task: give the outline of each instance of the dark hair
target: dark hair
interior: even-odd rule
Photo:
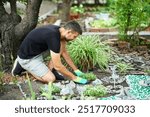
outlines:
[[[72,20],[72,21],[67,22],[63,27],[66,29],[72,29],[70,30],[80,33],[78,34],[82,34],[82,30],[81,27],[77,21]]]

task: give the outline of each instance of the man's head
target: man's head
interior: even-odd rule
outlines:
[[[70,21],[66,23],[63,27],[64,31],[63,29],[63,36],[66,41],[70,41],[75,39],[77,36],[82,34],[82,30],[81,27],[78,22],[77,22],[73,20],[74,21]]]

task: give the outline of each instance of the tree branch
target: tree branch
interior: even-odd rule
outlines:
[[[4,5],[1,0],[0,1],[0,24],[1,22],[2,18],[6,13],[7,15],[6,9],[5,11]]]
[[[22,21],[16,26],[15,31],[16,36],[23,37],[32,29],[36,27],[35,26],[37,25],[38,20],[38,16],[40,8],[40,6],[42,2],[42,0],[27,0],[26,14]],[[18,32],[19,29],[19,34]]]
[[[11,13],[13,14],[17,14],[17,11],[16,0],[10,0]]]

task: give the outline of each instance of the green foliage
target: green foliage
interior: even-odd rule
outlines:
[[[27,4],[27,0],[17,0],[20,2],[24,4]]]
[[[149,76],[150,74],[150,69],[147,69],[143,71],[146,72]]]
[[[99,28],[106,28],[115,27],[116,25],[116,20],[114,19],[105,20],[99,19],[101,20],[94,20],[94,21],[90,23],[92,27]]]
[[[51,94],[60,93],[61,89],[60,88],[56,86],[51,83],[49,83],[47,88],[47,86],[41,87],[42,94],[41,95],[46,97],[46,98],[50,100],[54,97],[51,96],[53,95]]]
[[[117,64],[117,68],[120,73],[124,73],[124,74],[128,72],[130,70],[134,68],[131,66],[131,64],[123,62],[118,62]]]
[[[29,88],[31,94],[31,98],[29,99],[34,100],[35,100],[36,96],[35,92],[33,90],[31,82],[29,78],[28,74],[26,75],[27,79]]]
[[[114,10],[118,25],[119,25],[119,35],[121,40],[134,39],[138,38],[139,32],[140,31],[145,27],[149,25],[150,25],[150,20],[149,18],[150,14],[149,9],[150,11],[150,6],[146,0],[115,0],[113,8],[114,8]],[[127,33],[129,30],[134,32],[133,35],[129,36],[128,35]]]
[[[93,86],[89,85],[91,86],[87,86],[86,89],[83,93],[84,96],[90,96],[101,97],[106,95],[107,93],[107,88],[102,85]]]
[[[78,5],[80,6],[72,6],[71,9],[71,13],[76,13],[83,14],[85,10],[82,4]]]
[[[105,44],[106,43],[101,42],[99,36],[97,35],[81,35],[83,36],[79,36],[75,41],[69,43],[68,47],[67,47],[71,57],[76,65],[81,69],[84,71],[88,71],[88,69],[90,69],[97,64],[100,68],[104,70],[107,66],[108,68],[108,63],[110,59],[110,51],[111,51],[110,47]]]
[[[41,95],[46,97],[48,100],[52,100],[52,83],[49,83],[48,86],[48,90],[45,92],[44,90]]]
[[[82,75],[80,76],[90,81],[94,81],[96,79],[96,75],[92,73],[85,73]]]

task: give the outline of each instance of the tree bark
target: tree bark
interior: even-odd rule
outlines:
[[[16,56],[17,51],[20,44],[23,39],[27,33],[31,31],[32,29],[36,27],[38,20],[38,15],[40,7],[42,0],[27,0],[27,7],[25,16],[22,20],[21,18],[17,13],[16,0],[10,0],[10,6],[11,12],[9,15],[5,10],[5,9],[1,0],[0,1],[0,38],[0,70],[6,71],[10,71],[12,64]]]
[[[59,11],[59,18],[64,22],[68,21],[69,20],[70,10],[71,6],[73,2],[73,0],[63,0],[62,7],[63,5],[62,9],[59,9],[60,13]]]

